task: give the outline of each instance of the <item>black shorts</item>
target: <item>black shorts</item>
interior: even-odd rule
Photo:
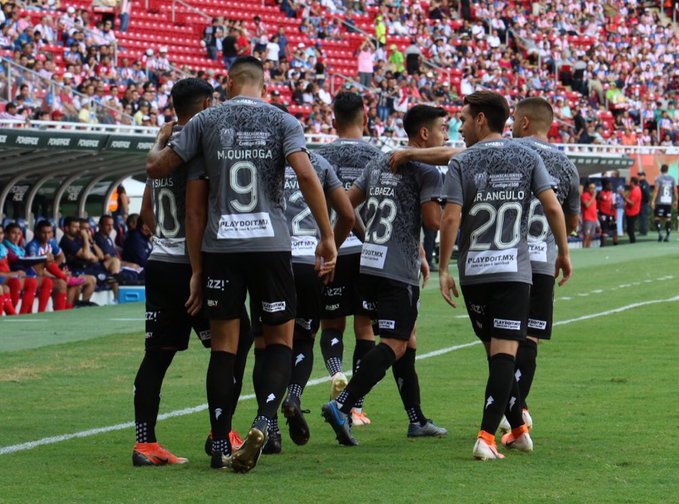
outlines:
[[[606,233],[613,231],[617,232],[617,227],[616,220],[615,216],[603,214],[599,214],[599,219],[602,232]]]
[[[315,270],[314,265],[308,264],[292,263],[297,301],[297,309],[295,321],[296,331],[308,336],[316,333],[320,325],[321,295],[322,282]],[[261,304],[251,302],[250,307],[252,318],[253,333],[256,338],[262,335],[262,311]]]
[[[361,273],[359,281],[362,303],[362,310],[365,315],[377,320],[377,330],[380,336],[405,341],[409,340],[414,328],[419,309],[419,299],[420,291],[418,286],[386,278]]]
[[[526,334],[530,300],[530,284],[517,282],[498,282],[485,284],[463,285],[462,290],[466,307],[475,333],[482,341],[487,342],[493,337],[498,339],[521,340],[525,339]]]
[[[149,260],[145,268],[146,305],[145,324],[146,337],[145,344],[146,350],[161,349],[174,349],[178,351],[187,349],[192,327],[206,349],[210,347],[210,340],[209,323],[203,310],[196,316],[189,316],[184,305],[188,299],[190,291],[189,286],[191,275],[191,266],[187,264],[180,264]]]
[[[338,256],[336,264],[335,273],[333,281],[324,287],[322,293],[322,319],[332,319],[344,317],[357,314],[365,314],[361,304],[361,297],[359,287],[360,261],[360,253],[347,255]]]
[[[672,212],[672,206],[670,205],[656,205],[655,208],[654,213],[655,217],[660,218],[671,218]]]
[[[104,267],[100,262],[98,262],[76,267],[68,267],[75,276],[85,275],[89,275],[94,276],[99,284],[103,284],[109,276],[108,273]]]
[[[208,320],[231,320],[240,318],[246,295],[250,294],[251,306],[254,302],[261,310],[261,322],[267,325],[279,325],[294,319],[296,311],[296,298],[290,252],[250,252],[246,253],[204,253],[205,299]],[[257,319],[253,313],[253,323]]]
[[[551,275],[539,274],[533,274],[532,279],[533,283],[530,293],[530,308],[527,326],[527,335],[547,340],[551,339],[553,315],[553,307],[555,278]]]

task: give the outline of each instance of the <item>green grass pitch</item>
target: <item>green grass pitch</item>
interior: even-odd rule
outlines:
[[[133,420],[132,383],[143,352],[143,306],[135,304],[0,320],[0,503],[49,502],[125,503],[130,502],[423,502],[518,503],[543,502],[603,503],[677,502],[679,491],[678,464],[675,460],[676,431],[679,414],[676,399],[679,347],[679,243],[648,242],[573,252],[574,278],[556,292],[554,340],[540,346],[536,380],[529,400],[534,421],[534,454],[508,453],[505,460],[485,463],[472,460],[471,451],[480,422],[487,365],[480,345],[474,344],[441,354],[433,352],[476,342],[463,309],[451,310],[439,296],[436,276],[423,292],[418,330],[418,366],[424,413],[449,430],[446,439],[406,439],[407,421],[390,372],[368,397],[365,408],[374,425],[353,429],[362,446],[341,448],[319,414],[329,388],[325,382],[307,387],[303,400],[311,430],[311,441],[304,447],[295,446],[283,430],[283,454],[263,457],[255,470],[245,475],[210,470],[202,446],[208,430],[204,381],[208,355],[195,338],[189,351],[177,355],[164,383],[161,414],[197,408],[158,422],[158,439],[176,454],[190,458],[188,466],[135,469],[130,463],[135,429],[123,425]],[[254,399],[242,399],[233,424],[244,435],[255,413]],[[318,346],[312,379],[326,377]],[[250,362],[243,394],[252,395]],[[345,362],[351,361],[352,337],[346,339]],[[47,438],[54,439],[32,448],[24,444]],[[63,436],[78,433],[84,436],[63,440]]]

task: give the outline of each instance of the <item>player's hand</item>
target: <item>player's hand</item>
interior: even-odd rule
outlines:
[[[15,272],[14,272],[10,275],[13,276],[16,278],[22,278],[26,277],[26,275],[25,271],[20,270]]]
[[[397,171],[398,167],[410,161],[410,149],[403,149],[399,150],[396,150],[391,153],[389,160],[390,168],[393,174]]]
[[[562,273],[562,277],[557,286],[561,286],[567,282],[570,277],[572,273],[572,267],[569,255],[564,256],[560,255],[556,258],[555,269],[555,278],[558,278],[560,270]]]
[[[430,267],[427,261],[426,262],[426,258],[422,258],[421,262],[421,266],[420,270],[422,275],[422,288],[423,290],[426,286],[429,280],[430,276]]]
[[[170,137],[172,133],[173,128],[176,123],[175,121],[164,122],[163,126],[159,130],[156,140],[157,144],[164,145]]]
[[[456,304],[454,300],[451,296],[451,290],[454,297],[459,297],[459,293],[455,282],[446,270],[440,268],[439,275],[440,291],[442,296],[451,307],[456,308]]]
[[[337,256],[337,249],[334,241],[334,237],[331,236],[326,238],[321,238],[316,248],[315,257],[315,268],[319,275],[319,277],[324,277],[324,283],[327,284],[331,282],[334,278],[334,273]]]
[[[190,294],[185,306],[189,315],[194,316],[198,314],[201,310],[203,301],[202,296],[202,274],[192,274],[190,281]]]

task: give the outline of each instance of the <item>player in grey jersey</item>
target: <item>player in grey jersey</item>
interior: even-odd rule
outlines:
[[[338,252],[338,259],[334,279],[324,287],[322,295],[322,312],[320,346],[326,367],[331,377],[331,398],[334,399],[345,388],[348,381],[343,372],[343,353],[344,347],[343,336],[346,325],[346,317],[353,314],[355,341],[352,363],[353,373],[357,369],[363,356],[376,345],[370,319],[362,308],[358,288],[360,255],[362,246],[361,240],[355,233],[351,233],[344,242]],[[334,123],[339,139],[318,149],[318,153],[324,157],[334,168],[345,189],[349,190],[371,160],[382,154],[379,149],[365,142],[362,138],[367,120],[364,109],[364,102],[359,94],[348,92],[341,92],[336,95],[333,103]],[[353,426],[367,425],[372,423],[363,410],[363,398],[359,398],[352,411]],[[356,218],[357,224],[362,225],[361,218]],[[362,235],[362,230],[358,229],[357,233]]]
[[[420,227],[437,230],[441,214],[439,198],[442,180],[439,170],[434,166],[411,162],[392,173],[387,153],[370,162],[349,192],[349,198],[355,206],[365,201],[366,219],[365,238],[361,254],[360,273],[360,286],[363,308],[376,319],[381,340],[379,344],[365,355],[346,389],[322,408],[322,415],[333,428],[341,445],[357,445],[351,433],[349,415],[356,401],[370,391],[392,365],[394,377],[410,422],[407,437],[444,436],[448,431],[437,426],[421,412],[419,394],[419,383],[415,369],[415,350],[416,346],[415,325],[419,304],[419,272],[423,268],[425,282],[429,274],[420,240]],[[443,144],[447,136],[445,121],[447,114],[443,109],[419,104],[410,109],[403,119],[411,147],[426,147]]]
[[[312,372],[314,356],[313,351],[314,340],[320,321],[322,285],[314,269],[314,253],[319,237],[319,231],[299,187],[296,174],[290,166],[285,167],[285,213],[291,238],[292,252],[292,262],[297,302],[290,377],[287,396],[282,405],[282,411],[287,420],[290,437],[296,445],[305,445],[311,434],[301,406],[301,396]],[[344,189],[333,168],[324,158],[312,151],[310,158],[330,206],[336,213],[337,219],[333,229],[338,249],[352,228],[354,221],[354,211]],[[255,361],[253,371],[253,382],[257,393],[261,387],[263,372],[265,342],[261,335],[261,325],[255,322]],[[267,442],[263,449],[264,454],[281,453],[281,435],[276,416],[270,425]]]
[[[197,157],[190,164],[182,165],[162,179],[148,180],[142,203],[142,219],[155,231],[154,246],[146,267],[146,322],[145,355],[135,379],[134,391],[136,442],[133,452],[133,465],[161,465],[187,462],[184,458],[174,456],[157,443],[155,429],[160,399],[160,392],[164,376],[176,352],[187,349],[192,327],[205,347],[210,348],[209,324],[203,312],[190,315],[184,305],[188,301],[191,270],[187,253],[184,222],[185,214],[185,196],[187,181],[195,176],[196,169],[203,161]],[[176,134],[191,117],[210,105],[212,86],[199,79],[188,78],[180,81],[172,88],[172,100],[179,119],[176,125],[168,124],[163,135],[172,130]],[[247,314],[243,309],[241,345],[238,352],[235,393],[236,399],[240,391],[247,352],[252,342]]]
[[[669,168],[666,163],[661,166],[661,175],[655,179],[654,190],[651,199],[651,206],[654,211],[655,220],[655,224],[658,234],[658,242],[663,241],[662,232],[662,223],[664,220],[665,228],[665,234],[664,241],[668,243],[671,230],[671,226],[672,208],[677,208],[677,198],[679,198],[679,189],[676,185],[675,179],[668,174]]]
[[[241,57],[230,67],[227,86],[231,99],[218,107],[210,108],[195,116],[165,149],[156,144],[147,157],[147,173],[154,177],[199,155],[205,158],[205,180],[190,181],[187,190],[187,244],[193,272],[191,280],[192,307],[202,303],[201,287],[205,289],[206,307],[210,323],[212,350],[207,375],[208,406],[214,439],[211,468],[231,468],[237,472],[247,472],[256,466],[267,437],[269,420],[275,416],[289,380],[296,299],[290,257],[290,239],[283,210],[283,180],[286,160],[296,172],[300,188],[319,227],[321,237],[315,252],[316,266],[320,275],[332,274],[337,253],[321,186],[310,162],[302,129],[294,118],[263,101],[264,73],[261,61],[252,57]],[[262,394],[258,396],[258,413],[243,445],[233,453],[228,438],[232,416],[232,388],[242,305],[248,293],[262,311],[263,334],[266,341],[265,367]]]
[[[482,460],[504,458],[496,449],[495,434],[504,412],[514,427],[512,447],[527,451],[533,450],[533,443],[522,420],[518,386],[514,378],[515,358],[519,343],[526,337],[530,286],[532,279],[527,239],[528,217],[532,195],[537,195],[559,247],[555,270],[563,270],[562,284],[570,277],[571,269],[563,213],[552,188],[552,180],[539,156],[517,142],[502,139],[502,134],[510,109],[504,97],[494,92],[479,91],[465,97],[461,131],[468,149],[451,160],[444,184],[443,197],[446,202],[441,228],[441,264],[439,276],[441,294],[452,307],[456,306],[452,294],[458,296],[457,286],[447,270],[459,229],[461,230],[458,268],[466,306],[475,332],[484,344],[489,362],[489,373],[484,400],[484,408],[481,428],[473,450],[474,457]]]
[[[532,285],[530,297],[530,307],[526,339],[520,342],[516,357],[516,369],[515,374],[521,395],[523,418],[528,427],[532,429],[532,418],[528,411],[526,400],[530,392],[536,368],[536,361],[539,340],[551,339],[553,306],[555,264],[557,252],[554,237],[547,223],[539,200],[535,197],[531,203],[528,221],[528,242],[532,272]],[[548,143],[547,134],[552,124],[554,114],[551,106],[544,98],[532,97],[523,100],[516,105],[514,115],[513,136],[517,141],[535,151],[542,159],[548,172],[554,179],[556,196],[563,209],[566,220],[566,231],[569,235],[578,225],[580,208],[579,177],[577,169],[564,153]],[[507,425],[504,430],[509,431],[511,426]]]

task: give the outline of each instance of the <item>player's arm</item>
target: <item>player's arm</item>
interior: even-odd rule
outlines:
[[[186,237],[186,244],[192,270],[192,274],[190,282],[190,295],[185,305],[190,315],[196,315],[202,307],[202,299],[203,269],[201,249],[202,241],[207,222],[208,181],[204,179],[188,180],[186,194],[186,215],[185,219]]]
[[[302,150],[290,154],[287,159],[296,174],[301,192],[319,228],[321,236],[316,252],[316,268],[321,276],[330,273],[334,270],[337,254],[334,237],[327,210],[327,205],[320,181],[311,164],[308,154]]]
[[[430,277],[430,267],[428,262],[426,258],[426,254],[422,243],[420,240],[419,247],[419,251],[420,259],[421,263],[420,270],[422,274],[422,288],[423,290],[426,286]]]
[[[655,204],[656,198],[658,194],[659,190],[659,187],[657,183],[656,185],[655,183],[654,188],[651,198],[651,209],[655,210]]]
[[[141,207],[140,214],[142,220],[150,229],[153,234],[155,234],[155,218],[153,210],[152,195],[151,189],[147,184],[144,190]]]
[[[456,304],[451,295],[451,289],[454,297],[460,297],[455,281],[450,275],[448,269],[461,221],[461,214],[462,206],[455,203],[447,203],[444,209],[440,224],[440,252],[439,273],[440,293],[449,305],[455,308]]]
[[[550,188],[540,192],[537,196],[543,207],[544,213],[547,219],[555,239],[558,249],[558,253],[556,261],[556,275],[557,277],[560,269],[562,273],[562,277],[558,284],[560,286],[564,284],[570,277],[572,272],[572,267],[570,261],[566,229],[566,224],[563,211],[553,190]]]
[[[339,248],[353,228],[356,217],[354,210],[344,188],[340,186],[328,194],[329,203],[335,211],[337,215],[337,220],[333,229],[336,248]]]
[[[423,226],[430,231],[437,231],[440,229],[442,212],[440,203],[437,201],[431,201],[421,204],[422,220]]]
[[[174,150],[166,146],[167,142],[171,135],[174,122],[168,122],[161,127],[151,150],[147,156],[146,163],[147,177],[156,179],[169,176],[175,169],[181,165],[183,161]]]
[[[364,202],[366,198],[365,192],[355,185],[353,185],[347,193],[348,197],[353,208],[356,208]],[[358,211],[356,211],[355,214],[354,233],[360,241],[365,241],[365,225]]]
[[[393,173],[399,166],[412,161],[416,161],[432,165],[447,165],[452,157],[462,151],[461,149],[446,147],[421,148],[423,149],[408,148],[395,151],[391,153],[389,161],[390,167]]]

